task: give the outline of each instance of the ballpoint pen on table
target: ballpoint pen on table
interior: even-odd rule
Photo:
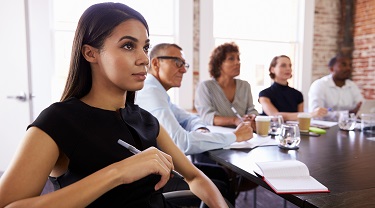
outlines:
[[[126,148],[131,152],[134,154],[137,154],[141,152],[141,151],[136,148],[133,146],[120,139],[119,138],[118,143],[121,145]],[[181,174],[174,170],[171,170],[171,173],[176,177],[181,179],[185,179],[184,178]]]
[[[244,122],[243,118],[239,115],[235,108],[232,106],[231,108],[232,110],[235,114],[240,120],[242,122]]]

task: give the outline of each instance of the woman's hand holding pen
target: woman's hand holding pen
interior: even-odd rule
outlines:
[[[237,117],[235,119],[235,125],[237,126],[243,122],[255,122],[255,116],[257,115],[251,114],[249,115],[245,115],[241,117],[242,116],[237,115]]]
[[[239,142],[248,140],[252,138],[253,136],[253,129],[250,122],[243,122],[239,124],[234,132],[234,133],[236,136],[236,141]]]
[[[171,156],[161,151],[154,147],[151,147],[139,153],[125,159],[115,164],[117,169],[120,174],[120,179],[122,184],[128,184],[138,180],[147,176],[151,174],[156,174],[161,175],[161,179],[155,186],[155,190],[159,189],[165,185],[171,176],[171,172],[174,168]]]
[[[255,119],[256,115],[254,114],[246,114],[248,115],[244,115],[244,121],[250,122],[251,124],[252,129],[253,127],[253,132],[256,128],[256,124]]]

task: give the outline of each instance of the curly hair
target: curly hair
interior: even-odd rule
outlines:
[[[226,58],[226,56],[228,53],[235,52],[239,53],[239,47],[233,42],[229,42],[231,43],[225,43],[216,47],[212,52],[210,57],[209,66],[209,72],[211,76],[212,77],[216,79],[217,78],[221,76],[221,68],[222,64]]]
[[[274,79],[275,78],[275,74],[271,72],[271,68],[274,67],[276,67],[277,63],[277,60],[280,58],[288,58],[289,60],[291,59],[287,56],[285,55],[281,55],[279,56],[275,56],[272,60],[269,67],[269,75],[271,79]]]

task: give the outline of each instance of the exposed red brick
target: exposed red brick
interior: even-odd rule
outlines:
[[[355,7],[353,21],[353,41],[354,46],[352,54],[353,60],[353,81],[357,83],[366,99],[375,99],[375,0],[355,0]],[[341,22],[341,11],[342,5],[340,0],[315,0],[314,32],[313,63],[312,81],[329,73],[327,66],[328,60],[339,51],[340,45],[340,38],[342,31],[340,30]]]

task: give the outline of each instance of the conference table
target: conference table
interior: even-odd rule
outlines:
[[[254,173],[254,170],[259,170],[258,166],[254,163],[265,161],[296,160],[300,161],[306,164],[312,176],[329,189],[330,193],[287,194],[280,194],[278,195],[300,207],[375,207],[375,142],[374,137],[370,137],[359,130],[350,131],[340,130],[338,126],[334,125],[328,129],[326,133],[317,137],[302,135],[298,150],[286,150],[282,149],[277,146],[262,146],[251,149],[221,149],[208,151],[206,154],[213,160],[240,175],[271,191],[273,191],[263,180]]]

